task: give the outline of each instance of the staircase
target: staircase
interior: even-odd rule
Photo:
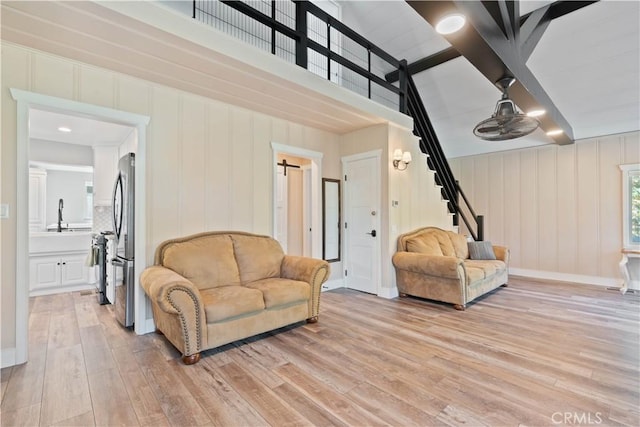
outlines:
[[[483,240],[483,216],[476,215],[467,198],[455,179],[427,113],[412,77],[408,74],[406,78],[407,86],[407,112],[414,120],[414,133],[419,139],[420,150],[427,155],[427,167],[434,172],[435,183],[441,188],[441,197],[446,200],[449,212],[453,214],[453,225],[459,227],[461,218],[469,233],[475,241]]]

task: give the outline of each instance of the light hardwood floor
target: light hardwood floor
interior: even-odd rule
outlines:
[[[183,366],[177,352],[159,334],[137,336],[117,325],[110,306],[99,306],[94,296],[77,293],[31,298],[29,363],[2,370],[1,426],[73,425],[278,426],[300,425],[375,426],[467,426],[640,425],[640,388],[639,349],[640,297],[591,286],[512,279],[508,288],[501,288],[473,303],[462,313],[449,306],[410,297],[388,300],[345,289],[322,293],[320,322],[313,324],[300,324],[202,353],[204,358],[194,366]]]

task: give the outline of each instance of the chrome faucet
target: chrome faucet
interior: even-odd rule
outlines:
[[[58,211],[58,215],[57,232],[61,232],[62,230],[62,213],[64,204],[62,199],[63,198],[59,199]]]

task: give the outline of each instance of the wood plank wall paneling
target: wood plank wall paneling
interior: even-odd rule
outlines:
[[[551,148],[545,148],[538,151],[538,167],[540,172],[537,177],[538,181],[537,186],[540,190],[538,193],[538,201],[537,205],[539,230],[540,241],[538,246],[539,268],[545,271],[556,271],[558,263],[558,234],[557,221],[558,217],[557,204],[558,192],[555,184],[557,181],[557,175],[556,152]]]
[[[215,187],[215,191],[207,191],[204,195],[207,205],[207,229],[213,229],[230,224],[230,210],[222,208],[228,204],[231,193],[230,182],[228,178],[231,152],[231,146],[227,143],[230,139],[230,128],[228,124],[230,119],[230,106],[211,102],[208,106],[208,146],[207,167],[204,171],[206,182]]]
[[[558,233],[558,272],[565,273],[573,273],[578,271],[577,266],[578,243],[576,237],[578,233],[578,223],[576,219],[578,215],[577,204],[577,172],[575,159],[576,145],[573,145],[561,147],[557,149],[557,181],[555,186],[557,195]]]
[[[599,154],[599,194],[605,194],[608,192],[615,192],[615,189],[620,188],[621,178],[621,171],[617,165],[622,163],[622,145],[618,143],[611,144],[600,144]],[[607,277],[617,276],[618,270],[620,243],[618,236],[614,233],[603,232],[600,236],[599,255],[599,275]],[[604,231],[609,225],[614,229],[622,230],[622,203],[610,203],[605,196],[598,199],[599,205],[599,228]]]
[[[621,217],[621,175],[618,164],[640,163],[640,132],[581,140],[569,146],[548,145],[527,149],[451,159],[452,167],[464,190],[468,194],[477,213],[486,215],[486,240],[508,245],[511,249],[511,265],[515,268],[615,280],[621,279],[618,267],[622,242]]]
[[[180,116],[179,102],[180,98],[178,93],[168,88],[157,87],[153,89],[153,103],[151,112],[154,124],[149,126],[148,137],[150,141],[147,148],[147,161],[150,173],[150,185],[147,191],[152,196],[153,204],[146,209],[153,215],[149,218],[153,225],[151,229],[151,235],[155,245],[162,241],[179,235],[180,225],[180,200],[179,196],[181,185],[180,179],[181,175],[180,146],[179,121],[175,119]]]
[[[78,68],[78,99],[83,102],[112,108],[115,106],[116,84],[113,74],[107,71],[91,67]]]
[[[490,157],[488,160],[488,180],[486,183],[488,190],[488,205],[487,216],[485,225],[487,232],[491,234],[496,243],[504,241],[504,227],[501,226],[504,222],[504,199],[505,195],[503,190],[504,176],[503,157]],[[489,187],[489,182],[494,183],[498,183],[498,192],[493,188]]]
[[[505,221],[504,225],[505,231],[505,239],[501,244],[509,246],[511,253],[511,265],[521,265],[521,255],[520,246],[521,238],[520,193],[520,156],[518,152],[509,152],[504,154],[505,160],[503,164],[505,169],[504,175],[505,179],[504,184],[505,200]],[[485,238],[489,240],[493,239],[492,234],[487,234]],[[492,183],[492,186],[499,186],[499,183]],[[465,181],[461,184],[466,188]],[[500,243],[495,240],[494,243]]]
[[[205,229],[206,221],[205,194],[207,194],[207,183],[203,171],[207,170],[206,141],[205,137],[206,127],[206,112],[205,103],[203,99],[187,95],[182,96],[180,123],[181,123],[180,138],[181,181],[190,183],[188,187],[183,187],[179,193],[179,205],[190,207],[182,211],[180,235],[185,235],[198,233]]]

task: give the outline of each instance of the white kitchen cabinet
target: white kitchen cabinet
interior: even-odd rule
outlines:
[[[106,206],[111,204],[112,193],[117,173],[117,168],[119,157],[118,146],[93,146],[94,156],[93,198],[95,206]]]
[[[37,168],[29,168],[29,229],[31,232],[44,231],[46,226],[46,192],[47,174],[46,170]]]
[[[32,255],[29,260],[30,268],[30,296],[51,294],[76,290],[93,288],[89,283],[89,274],[91,269],[85,265],[87,253],[61,253],[42,255]]]

